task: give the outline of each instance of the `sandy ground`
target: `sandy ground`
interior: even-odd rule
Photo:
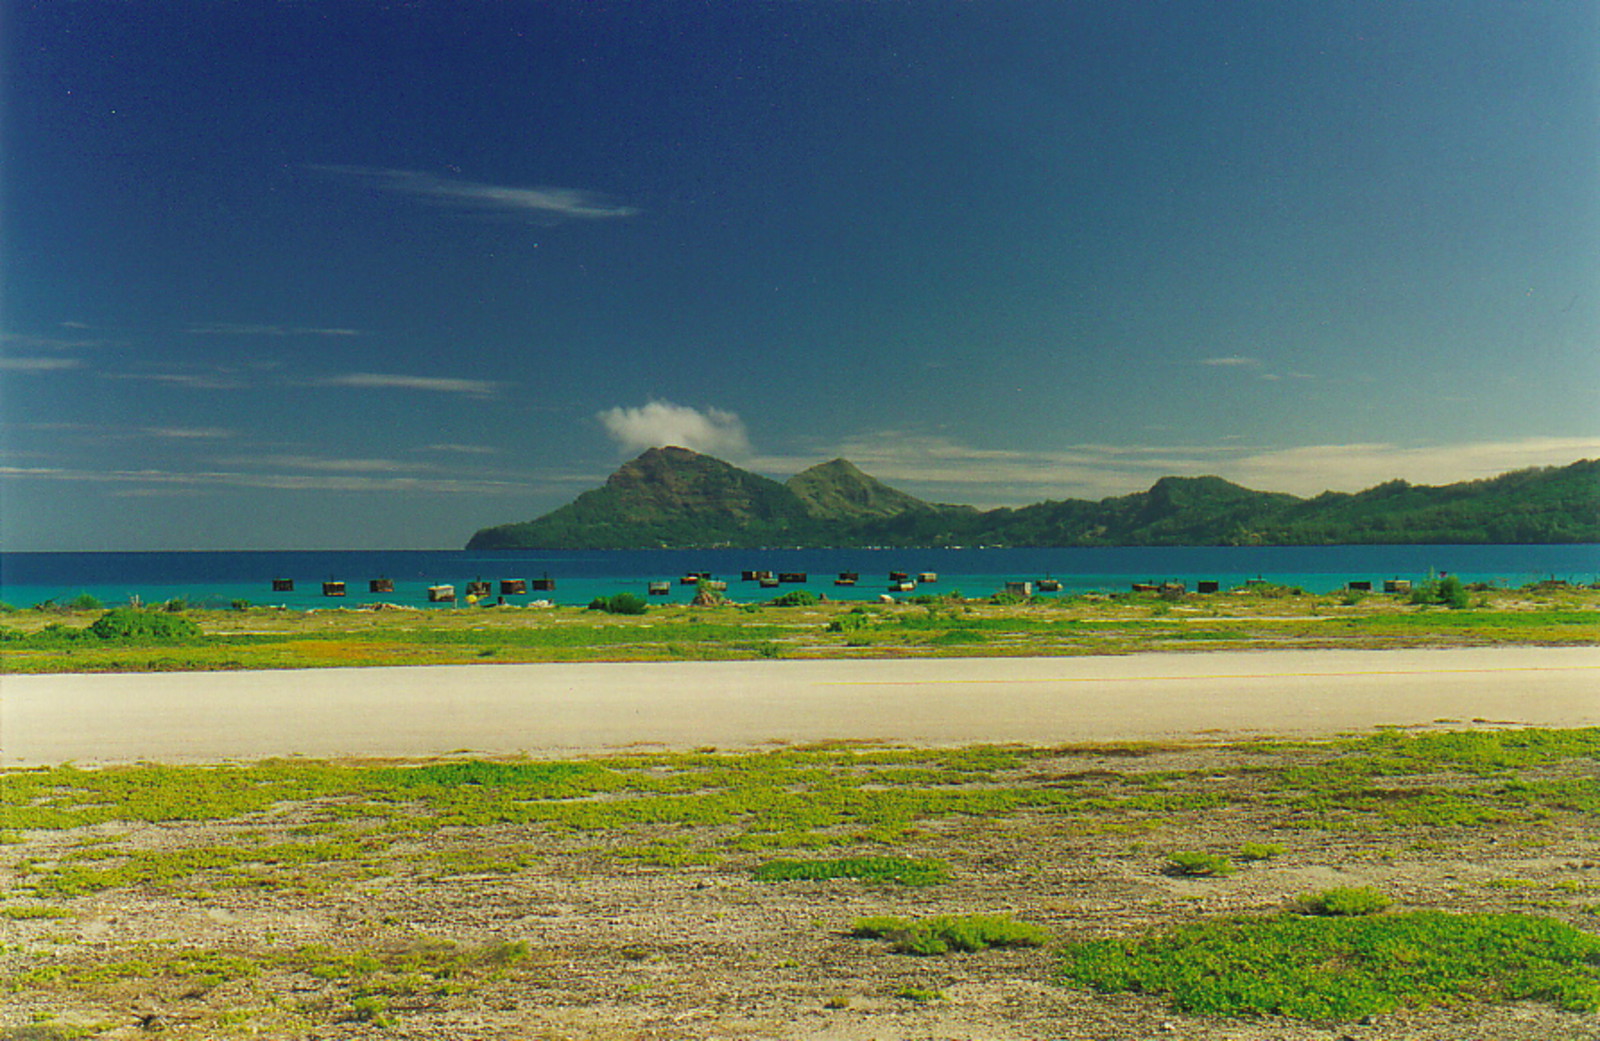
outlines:
[[[1378,726],[1481,720],[1556,727],[1600,725],[1600,647],[1437,649],[1433,650],[1232,652],[1102,657],[500,665],[201,673],[13,676],[0,679],[0,764],[21,766],[59,762],[204,761],[272,756],[419,756],[467,750],[489,754],[569,754],[636,746],[744,748],[776,741],[852,740],[929,744],[1154,740],[1217,734],[1323,734]]]
[[[410,952],[422,943],[527,944],[531,957],[503,980],[387,998],[395,1022],[385,1028],[354,1015],[360,982],[279,969],[213,986],[157,973],[21,988],[0,999],[0,1041],[151,1037],[433,1041],[921,1041],[1184,1038],[1205,1041],[1600,1041],[1600,1017],[1536,1002],[1395,1011],[1338,1024],[1176,1013],[1159,994],[1101,994],[1055,983],[1051,948],[916,959],[849,935],[859,916],[1003,913],[1040,925],[1059,941],[1127,935],[1193,918],[1280,911],[1298,893],[1339,885],[1375,886],[1407,910],[1534,911],[1587,929],[1600,909],[1600,845],[1590,821],[1569,814],[1484,827],[1371,830],[1304,828],[1270,798],[1246,798],[1267,777],[1249,767],[1314,752],[1234,752],[1206,742],[1219,736],[1323,734],[1382,725],[1515,723],[1557,727],[1600,725],[1600,647],[1351,652],[1301,651],[1071,658],[422,667],[235,673],[11,676],[0,679],[0,736],[4,763],[243,760],[271,755],[420,756],[446,752],[565,754],[639,746],[747,748],[772,742],[835,739],[944,745],[1000,741],[1032,744],[1201,738],[1195,745],[1103,750],[1062,749],[999,778],[1010,785],[1089,785],[1126,795],[1122,774],[1170,773],[1179,792],[1234,792],[1225,807],[1095,817],[1032,809],[986,817],[947,815],[923,820],[889,851],[951,863],[953,882],[919,890],[841,880],[774,885],[753,881],[751,867],[768,856],[884,853],[869,841],[826,851],[735,849],[721,825],[646,825],[612,836],[519,823],[439,830],[384,844],[383,828],[317,801],[227,820],[128,822],[22,835],[0,856],[0,887],[15,891],[21,864],[301,841],[333,832],[373,841],[384,871],[346,876],[343,861],[280,869],[283,876],[243,885],[225,870],[65,898],[65,918],[0,919],[0,978],[37,967],[39,958],[96,968],[175,949],[265,956],[317,944],[341,952]],[[1277,842],[1284,852],[1222,879],[1176,878],[1162,869],[1168,850],[1238,851],[1247,842]],[[723,852],[718,863],[668,866],[607,855],[606,848],[664,838]],[[488,863],[510,851],[529,855],[520,869],[447,869],[434,855]],[[1384,778],[1397,791],[1440,778]],[[907,1000],[906,987],[938,993],[932,1002]]]

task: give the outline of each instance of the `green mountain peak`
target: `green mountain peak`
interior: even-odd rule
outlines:
[[[810,468],[782,483],[682,447],[652,448],[618,468],[603,485],[534,520],[482,529],[469,542],[468,549],[754,548],[766,546],[1168,546],[1399,543],[1551,543],[1600,541],[1600,461],[1585,461],[1432,488],[1393,481],[1359,493],[1327,493],[1312,499],[1249,489],[1215,476],[1162,478],[1147,491],[1092,502],[1072,499],[990,510],[930,503],[891,488],[840,458]]]
[[[906,511],[931,509],[928,503],[891,487],[866,474],[847,460],[839,458],[809,468],[790,478],[784,485],[801,500],[810,516],[820,518],[844,520],[895,516]]]

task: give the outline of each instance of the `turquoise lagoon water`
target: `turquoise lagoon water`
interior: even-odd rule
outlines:
[[[108,605],[182,598],[196,605],[227,606],[237,600],[304,610],[382,602],[426,608],[428,586],[451,583],[463,595],[467,581],[487,580],[496,594],[502,579],[528,580],[530,594],[505,598],[517,605],[544,598],[560,604],[586,604],[595,596],[627,591],[646,595],[649,582],[670,582],[670,593],[653,601],[687,602],[695,589],[678,581],[688,572],[707,572],[728,583],[727,596],[737,601],[754,602],[800,587],[838,599],[871,600],[887,591],[891,571],[938,573],[938,581],[916,591],[984,596],[1000,591],[1008,581],[1058,579],[1064,592],[1127,591],[1133,583],[1218,581],[1225,590],[1256,577],[1325,593],[1354,580],[1423,579],[1431,572],[1456,574],[1464,580],[1512,587],[1552,577],[1586,585],[1600,581],[1600,544],[1568,545],[1456,545],[1157,548],[556,551],[290,551],[94,553],[0,553],[0,601],[17,606],[69,601],[86,592]],[[742,571],[805,572],[808,581],[768,590],[740,579]],[[345,598],[323,597],[323,581],[346,582]],[[853,588],[834,585],[839,572],[858,572],[861,580]],[[368,593],[370,579],[391,579],[393,593]],[[533,580],[549,577],[556,585],[552,592],[532,592]],[[294,592],[273,592],[274,579],[293,580]]]

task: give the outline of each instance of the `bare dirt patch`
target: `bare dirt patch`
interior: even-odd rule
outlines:
[[[439,760],[418,764],[267,763],[241,767],[8,773],[6,820],[2,1038],[98,1037],[429,1038],[880,1038],[1511,1039],[1600,1038],[1596,1016],[1541,1002],[1396,1009],[1349,1023],[1178,1014],[1163,994],[1101,994],[1056,981],[1056,946],[1224,915],[1280,913],[1301,893],[1338,886],[1372,886],[1406,909],[1531,913],[1593,932],[1600,908],[1600,842],[1592,823],[1600,770],[1595,733],[1479,731],[1453,735],[1388,734],[1336,742],[917,750],[846,747],[591,759],[572,764]],[[999,914],[1045,928],[1047,945],[918,958],[851,932],[861,917]],[[757,882],[753,868],[770,860],[888,856],[947,864],[950,881],[919,887],[856,879]],[[1185,849],[1229,857],[1238,870],[1209,879],[1172,873],[1166,857]]]

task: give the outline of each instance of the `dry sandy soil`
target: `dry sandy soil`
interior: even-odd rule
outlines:
[[[1557,727],[1600,725],[1600,646],[1365,650],[1280,650],[1110,656],[492,665],[206,673],[9,676],[0,702],[1,764],[128,761],[201,762],[273,756],[418,756],[468,749],[489,754],[566,754],[640,745],[750,747],[775,739],[793,742],[840,740],[928,744],[1161,740],[1210,734],[1324,734],[1383,725],[1418,725],[1446,717]]]
[[[173,1037],[499,1039],[1121,1039],[1125,1038],[1581,1041],[1600,1037],[1598,1017],[1535,1003],[1394,1011],[1347,1023],[1211,1018],[1175,1013],[1161,995],[1099,994],[1054,982],[1050,946],[925,957],[891,953],[883,941],[851,937],[851,924],[861,916],[1002,913],[1045,927],[1056,941],[1137,934],[1145,929],[1223,913],[1279,911],[1294,894],[1341,885],[1375,886],[1409,909],[1529,911],[1593,930],[1600,899],[1600,839],[1588,818],[1558,811],[1539,820],[1409,826],[1368,814],[1357,827],[1327,827],[1302,798],[1277,805],[1267,795],[1288,790],[1253,767],[1322,763],[1326,751],[1178,745],[1063,749],[973,777],[959,789],[1073,790],[1123,797],[1151,786],[1129,783],[1129,775],[1164,775],[1155,792],[1229,796],[1213,808],[1026,808],[980,816],[938,813],[920,819],[890,847],[838,836],[828,849],[741,849],[729,824],[645,824],[618,831],[572,831],[541,824],[499,824],[399,836],[373,860],[266,870],[273,880],[248,883],[222,870],[43,901],[66,916],[1,922],[7,980],[45,964],[102,967],[144,958],[151,971],[16,986],[0,1004],[0,1039]],[[15,904],[24,857],[41,864],[112,839],[121,851],[172,851],[291,840],[307,834],[376,834],[359,815],[341,820],[338,799],[282,804],[231,818],[28,831],[2,849]],[[766,858],[884,854],[947,861],[954,878],[920,888],[848,880],[756,882],[750,869]],[[394,978],[267,957],[309,946],[373,958],[392,969],[408,956],[425,967],[428,949],[461,953],[455,988],[381,989],[382,1016],[360,1019],[360,982]],[[1285,851],[1221,878],[1179,878],[1162,871],[1167,851],[1235,851],[1248,842],[1281,844]],[[259,974],[218,982],[160,967],[179,950],[224,952],[262,960]],[[1412,790],[1482,785],[1482,778],[1448,774],[1382,778],[1391,801]],[[668,864],[622,847],[712,851],[718,862]],[[1598,764],[1588,759],[1528,773],[1600,783]],[[526,956],[496,963],[506,944],[525,944]],[[903,996],[907,988],[939,993],[932,1001]]]

